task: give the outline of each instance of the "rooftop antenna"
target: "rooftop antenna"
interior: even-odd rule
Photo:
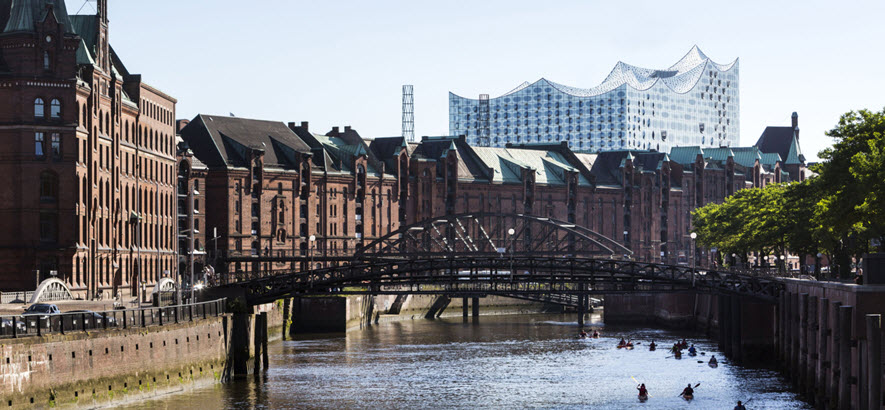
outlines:
[[[479,117],[477,145],[481,147],[490,147],[490,117],[489,94],[479,94],[479,100],[478,113]]]
[[[402,137],[410,142],[414,141],[414,110],[413,89],[413,85],[403,85],[402,90]]]

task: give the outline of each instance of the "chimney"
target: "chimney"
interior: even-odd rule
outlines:
[[[186,127],[189,123],[190,121],[186,119],[180,119],[176,121],[176,127],[177,133],[179,133],[180,135],[181,130]]]
[[[305,132],[309,132],[309,122],[307,121],[302,121],[301,124],[301,128],[303,128]]]
[[[331,134],[336,135],[336,137],[339,133],[339,128],[338,126],[334,126],[333,125]]]
[[[798,141],[799,135],[798,120],[798,116],[797,112],[793,112],[792,115],[792,127],[794,131],[794,134]]]
[[[350,127],[352,126],[344,126],[344,131],[345,133],[350,132],[352,128]]]

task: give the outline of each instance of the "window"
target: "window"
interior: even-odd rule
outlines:
[[[61,159],[62,156],[61,151],[61,141],[59,133],[51,133],[51,146],[52,154],[54,159]]]
[[[44,107],[44,102],[41,98],[37,98],[34,103],[34,115],[36,119],[44,118],[45,114]]]
[[[41,241],[57,241],[57,215],[54,213],[41,213],[40,216],[39,227],[40,225],[40,237]]]
[[[51,100],[50,114],[51,118],[56,119],[60,118],[61,110],[61,105],[60,100],[56,99]]]
[[[45,51],[44,50],[43,59],[43,66],[44,70],[49,70],[51,65],[50,56],[49,52]]]
[[[38,158],[42,158],[45,154],[44,149],[44,133],[40,132],[35,132],[35,154]]]
[[[58,182],[57,176],[50,172],[42,172],[40,178],[40,197],[41,201],[51,201],[53,202],[57,200]]]
[[[252,217],[258,217],[259,215],[259,204],[257,203],[252,203]]]

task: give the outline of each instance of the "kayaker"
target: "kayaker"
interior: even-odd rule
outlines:
[[[716,356],[711,356],[711,359],[709,360],[709,364],[714,365],[719,363],[715,357]]]
[[[586,338],[587,336],[587,335],[586,331],[582,330],[581,329],[580,337],[582,338]]]
[[[651,350],[652,349],[656,349],[656,345],[654,341],[652,341],[649,346]]]
[[[598,331],[594,330],[593,333],[593,337],[598,339],[599,335]]]
[[[737,405],[734,408],[734,410],[746,410],[746,408],[742,403],[741,401],[737,401]]]
[[[637,388],[639,392],[639,396],[647,396],[648,394],[648,392],[644,383],[637,387]]]
[[[681,343],[682,344],[680,344],[683,349],[688,347],[688,344],[686,339],[683,339]]]
[[[692,346],[688,349],[690,354],[693,355],[697,354],[696,353],[696,347],[695,349],[694,345],[690,345]]]
[[[691,397],[693,397],[693,389],[690,383],[686,387],[681,394],[681,396],[686,397],[686,396]]]
[[[618,345],[621,346],[623,346],[627,344],[627,343],[624,338],[621,338]]]
[[[680,357],[681,359],[682,354],[680,350],[676,350],[674,353],[675,358],[679,359]]]

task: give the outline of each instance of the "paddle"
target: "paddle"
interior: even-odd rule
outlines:
[[[701,384],[700,382],[696,384],[693,388],[694,389],[695,389]],[[685,394],[684,393],[685,392],[680,393],[677,397],[681,397]]]
[[[636,383],[638,384],[636,385],[640,385],[641,383],[640,384],[636,378],[631,376],[631,379]],[[652,397],[653,396],[649,393],[647,393],[648,397]]]

